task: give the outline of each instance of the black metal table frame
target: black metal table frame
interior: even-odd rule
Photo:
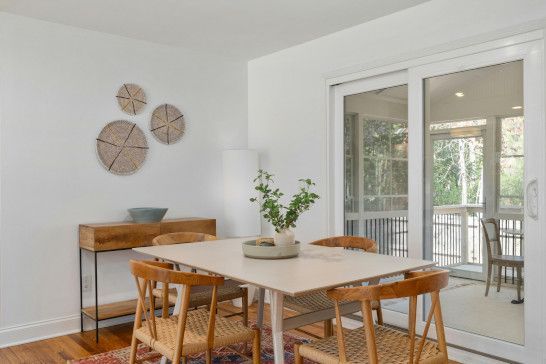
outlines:
[[[107,319],[99,320],[98,310],[99,312],[98,295],[98,253],[103,253],[117,251],[127,250],[131,250],[132,248],[105,250],[98,251],[85,249],[80,247],[79,250],[79,262],[80,284],[80,329],[83,334],[84,330],[84,315],[88,318],[95,321],[95,334],[96,342],[99,343],[99,322]],[[82,263],[82,250],[87,252],[93,253],[94,257],[94,291],[95,301],[95,318],[83,312],[83,286]],[[133,313],[129,314],[126,314],[110,317],[108,319],[113,319],[115,318],[133,315]]]

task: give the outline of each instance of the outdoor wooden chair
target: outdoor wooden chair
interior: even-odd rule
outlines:
[[[500,241],[500,230],[497,220],[492,218],[481,219],[486,245],[488,260],[488,266],[487,275],[485,296],[488,296],[493,270],[493,266],[497,266],[497,292],[500,292],[501,282],[502,267],[511,267],[516,270],[517,288],[517,300],[512,301],[512,303],[523,303],[521,296],[522,273],[522,269],[524,266],[524,258],[520,256],[508,255],[503,255],[501,242]]]
[[[212,349],[243,342],[252,342],[252,355],[253,363],[260,363],[260,329],[250,329],[239,322],[216,315],[218,289],[225,282],[223,277],[176,271],[171,263],[152,261],[138,261],[130,260],[130,269],[135,278],[138,291],[138,299],[131,345],[130,364],[135,363],[137,350],[139,341],[165,356],[174,363],[179,363],[182,357],[184,364],[188,355],[206,352],[206,363],[212,363]],[[159,281],[166,286],[170,284],[178,284],[182,286],[182,303],[178,316],[169,316],[169,307],[163,306],[163,317],[155,317],[155,298],[152,292],[152,284]],[[202,308],[190,311],[190,291],[192,286],[212,286],[212,293],[209,310]]]
[[[320,311],[333,313],[334,307],[334,302],[328,298],[325,291],[319,291],[298,297],[286,296],[284,300],[284,307],[301,314],[310,314],[315,313],[318,318],[320,315]],[[370,253],[377,253],[377,246],[376,242],[368,238],[351,236],[339,236],[319,240],[309,243],[311,244],[329,247],[340,247],[358,250]],[[340,307],[343,315],[354,313],[360,311],[360,306],[358,302],[343,302]],[[376,311],[378,324],[383,324],[382,312],[380,302],[374,300],[371,307]],[[331,318],[324,321],[324,338],[333,335],[333,324]],[[378,281],[368,283],[373,284],[378,283]],[[322,320],[320,318],[316,321]]]
[[[230,317],[236,315],[242,315],[243,325],[248,326],[248,289],[235,284],[229,284],[218,288],[218,302],[224,302],[236,299],[241,298],[242,304],[241,312],[237,312],[224,317]],[[177,232],[157,236],[152,241],[153,246],[189,243],[208,241],[216,240],[216,236],[208,234],[191,232]],[[212,297],[212,289],[209,287],[198,287],[190,294],[190,308],[194,308],[209,305]],[[172,305],[176,303],[177,297],[177,290],[173,288],[165,290],[154,286],[153,292],[154,296],[162,299],[163,304]],[[179,270],[178,264],[174,266]],[[195,273],[197,271],[191,270]]]
[[[379,363],[410,364],[419,363],[423,364],[448,363],[448,357],[440,301],[440,290],[448,285],[449,273],[445,270],[406,273],[404,280],[391,283],[347,288],[338,288],[327,291],[328,296],[335,300],[336,314],[336,335],[306,344],[295,344],[295,364],[303,364],[303,357],[319,363],[366,363],[375,364]],[[402,331],[373,323],[371,302],[375,300],[393,299],[409,297],[408,332]],[[352,330],[347,330],[342,328],[340,309],[340,302],[345,300],[356,300],[360,302],[364,323],[363,327]],[[416,338],[417,296],[430,293],[431,305],[421,339]],[[437,342],[426,339],[433,316],[437,337]]]

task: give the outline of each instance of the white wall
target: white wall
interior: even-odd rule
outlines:
[[[1,122],[0,157],[1,196],[0,265],[0,346],[45,335],[54,335],[69,330],[79,329],[79,299],[77,227],[79,223],[124,220],[129,206],[164,206],[170,208],[167,217],[200,216],[219,218],[219,235],[224,231],[222,220],[221,150],[247,146],[247,127],[246,64],[175,48],[0,13],[0,118]],[[145,165],[134,175],[121,177],[110,174],[99,164],[95,150],[95,138],[106,123],[118,119],[134,120],[146,132],[150,149]],[[177,105],[185,116],[188,132],[178,144],[167,146],[157,143],[147,130],[151,112],[155,106],[166,102]],[[134,293],[133,282],[128,273],[127,264],[128,253],[118,253],[102,257],[100,290],[105,302]],[[148,105],[141,115],[132,118],[119,110],[115,97],[118,87],[126,81],[142,85],[148,96]]]
[[[435,0],[421,5],[260,58],[250,61],[248,75],[249,147],[259,150],[261,157],[261,166],[275,174],[281,185],[289,189],[296,178],[309,177],[317,181],[317,186],[322,197],[317,206],[303,217],[296,230],[297,237],[303,241],[319,238],[327,234],[328,224],[326,195],[327,165],[326,93],[325,80],[326,75],[338,70],[375,62],[379,66],[382,60],[405,56],[452,42],[541,19],[546,16],[546,2],[542,0],[484,0],[480,1],[464,0]]]

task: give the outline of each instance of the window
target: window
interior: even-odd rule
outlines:
[[[358,114],[354,113],[348,113],[345,115],[344,128],[344,153],[345,163],[344,167],[345,171],[344,187],[345,199],[345,213],[353,213],[358,211],[358,192],[356,188],[358,181],[356,177],[358,166],[358,162],[355,157],[355,152],[357,149],[354,136],[356,135],[355,131],[358,126]]]
[[[439,130],[450,129],[470,127],[482,126],[486,125],[486,119],[479,119],[475,120],[452,121],[445,122],[431,123],[430,126],[430,131]]]
[[[499,185],[498,203],[499,209],[522,209],[523,205],[523,189],[524,167],[524,152],[523,148],[524,144],[523,137],[524,120],[521,115],[516,117],[508,117],[500,118],[499,123],[499,134],[500,144],[498,154],[498,166],[497,170]]]
[[[364,119],[362,125],[362,135],[363,185],[363,197],[364,211],[392,211],[407,210],[408,205],[407,196],[407,174],[408,170],[407,149],[407,122],[401,121],[392,121],[368,119]]]

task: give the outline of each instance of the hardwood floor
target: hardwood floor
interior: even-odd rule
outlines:
[[[23,363],[27,364],[44,363],[66,363],[67,360],[84,358],[91,355],[118,349],[126,347],[130,345],[132,330],[132,323],[124,324],[100,329],[100,340],[98,344],[95,341],[95,335],[94,330],[82,333],[78,333],[5,348],[0,350],[0,363],[5,364],[18,364]],[[295,335],[306,337],[321,336],[323,332],[322,324],[318,323],[301,328],[313,336],[307,335],[300,331],[292,330]],[[219,305],[220,314],[238,312],[240,309],[228,304],[223,303]],[[249,316],[250,320],[255,320],[257,316],[256,304],[249,306]],[[265,323],[269,322],[269,310],[265,309]],[[286,311],[287,316],[291,314]],[[449,362],[455,364],[455,362]]]
[[[66,363],[67,360],[83,358],[91,355],[122,348],[130,345],[132,330],[132,323],[129,323],[100,329],[100,339],[98,345],[95,341],[95,330],[82,333],[78,333],[5,348],[0,350],[0,363],[5,364],[10,363],[33,363]],[[240,311],[240,309],[228,304],[223,303],[219,305],[220,313],[231,313]],[[317,324],[305,328],[315,335],[321,335],[322,331],[322,324]],[[249,307],[249,318],[254,321],[257,315],[256,308],[256,304]],[[265,321],[269,321],[269,310],[265,310]],[[306,336],[300,332],[297,332],[299,336]]]

